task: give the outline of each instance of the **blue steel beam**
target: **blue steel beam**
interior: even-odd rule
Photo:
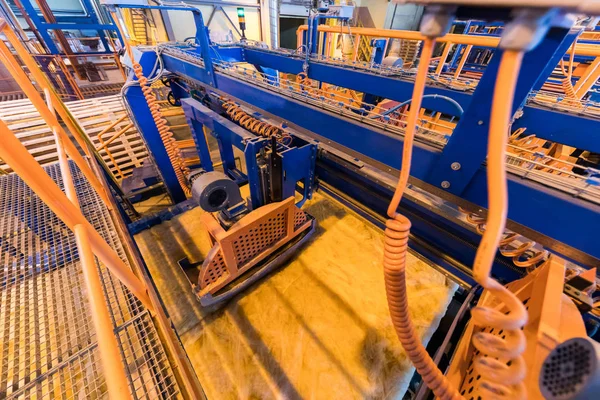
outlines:
[[[141,89],[139,85],[134,85],[127,88],[124,94],[132,113],[135,117],[136,124],[138,129],[141,133],[161,176],[167,191],[174,203],[178,203],[187,199],[180,185],[156,125]],[[156,53],[152,52],[144,52],[139,61],[146,76],[151,72],[156,60]]]
[[[38,29],[55,30],[97,30],[95,31],[104,30],[114,30],[117,28],[113,25],[109,24],[101,24],[79,23],[40,23]]]
[[[413,83],[405,80],[391,78],[355,69],[334,66],[322,63],[310,61],[308,73],[309,78],[362,92],[370,93],[374,95],[401,102],[411,98],[412,94]],[[304,59],[288,57],[258,50],[244,49],[245,61],[251,64],[264,66],[288,73],[297,74],[301,72]],[[428,86],[424,94],[438,94],[453,98],[466,110],[471,99],[471,94],[445,88]],[[423,107],[430,108],[451,115],[458,116],[455,106],[443,100],[426,97],[423,101]]]
[[[598,128],[600,121],[594,118],[568,113],[549,112],[546,109],[530,106],[522,116],[514,122],[513,128],[527,127],[527,133],[535,133],[536,137],[578,148],[588,150],[596,153],[600,153],[600,131]]]
[[[444,187],[448,192],[460,196],[479,169],[487,155],[489,117],[496,78],[501,57],[501,50],[498,49],[488,65],[477,86],[471,100],[472,107],[468,107],[458,123],[444,148],[442,156],[429,173],[426,181],[438,187]],[[551,71],[548,65],[555,66],[563,54],[558,52],[564,45],[569,29],[565,28],[552,28],[541,43],[536,48],[525,55],[516,87],[512,112],[516,111],[526,99],[533,87],[540,81],[546,81]],[[458,165],[460,168],[453,168],[452,165]]]
[[[327,144],[330,140],[382,163],[397,169],[401,165],[402,137],[378,130],[369,128],[364,125],[343,119],[333,114],[308,105],[221,74],[217,73],[217,82],[219,90],[233,94],[239,99],[322,136]],[[543,234],[580,250],[596,258],[600,258],[600,249],[595,242],[595,228],[600,222],[600,206],[509,174],[508,184],[509,198],[509,206],[508,218]],[[440,152],[428,146],[416,143],[413,155],[412,176],[425,181],[427,171],[440,159]],[[466,200],[487,209],[487,184],[485,167],[480,166],[461,197]]]

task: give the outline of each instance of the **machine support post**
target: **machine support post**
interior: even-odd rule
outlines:
[[[460,196],[468,186],[471,180],[486,158],[491,100],[489,93],[493,91],[502,51],[497,49],[476,88],[468,107],[465,111],[444,149],[440,158],[431,168],[427,176],[427,182],[437,187],[442,187],[449,192]],[[544,40],[533,50],[526,54],[516,88],[513,109],[513,114],[526,100],[528,95],[538,82],[546,80],[550,74],[552,69],[563,55],[559,50],[566,48],[573,42],[568,39],[569,28],[556,27],[550,29]],[[462,167],[457,171],[450,166],[454,163],[459,163]]]
[[[132,85],[125,92],[125,98],[137,123],[139,129],[150,152],[164,183],[166,189],[174,204],[187,200],[177,178],[175,171],[171,163],[157,127],[152,117],[152,114],[139,85]],[[148,52],[141,57],[140,62],[144,71],[150,71],[154,65],[156,54]]]
[[[213,164],[211,159],[210,152],[204,131],[204,125],[193,117],[194,111],[185,101],[182,105],[187,122],[190,127],[192,137],[200,159],[200,165],[203,170],[207,172],[210,172],[214,170]]]
[[[217,140],[218,145],[220,154],[223,164],[223,168],[226,174],[233,179],[238,180],[234,171],[236,170],[235,158],[233,150],[233,145],[229,139],[226,128],[219,124],[215,124],[215,129],[213,134]]]

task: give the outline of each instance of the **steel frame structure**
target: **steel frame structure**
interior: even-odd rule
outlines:
[[[30,0],[19,0],[24,8],[27,12],[29,17],[35,26],[32,28],[37,30],[43,40],[43,44],[48,50],[50,54],[57,55],[65,54],[64,48],[62,52],[56,45],[50,35],[49,31],[58,30],[60,31],[72,29],[91,30],[97,31],[105,51],[92,53],[94,54],[112,54],[107,37],[104,30],[114,31],[121,42],[123,41],[118,31],[113,23],[107,24],[102,23],[91,1],[89,0],[80,0],[86,15],[80,16],[55,16],[56,22],[52,23],[48,22],[45,18],[40,16],[34,7],[34,3]]]
[[[305,71],[310,79],[401,102],[411,97],[413,83],[408,80],[345,64],[336,64],[302,54],[272,50],[244,43],[227,47],[211,44],[200,13],[196,8],[175,7],[193,12],[197,26],[197,47],[162,53],[163,66],[182,87],[172,89],[176,97],[191,97],[196,100],[183,100],[187,118],[193,126],[192,113],[203,113],[199,123],[220,125],[212,133],[223,141],[225,137],[243,146],[249,143],[237,126],[221,125],[217,116],[201,108],[197,103],[207,94],[214,93],[231,98],[276,121],[284,121],[294,129],[295,135],[318,147],[315,173],[320,181],[371,210],[382,215],[401,160],[402,137],[318,107],[309,102],[283,95],[277,83],[257,85],[241,76],[228,73],[227,66],[237,62],[253,64],[259,71],[270,69],[293,75]],[[427,143],[419,143],[414,147],[413,170],[415,190],[425,190],[439,197],[475,210],[487,207],[485,154],[490,97],[500,58],[494,56],[472,94],[429,83],[425,93],[452,97],[465,111],[444,148]],[[600,250],[595,243],[593,229],[600,220],[600,205],[562,192],[534,181],[511,175],[508,180],[511,226],[560,254],[585,266],[593,266],[600,257]],[[529,93],[540,88],[573,42],[575,35],[566,27],[553,27],[536,49],[526,55],[518,82],[514,111],[521,110],[523,115],[515,121],[515,127],[526,126],[541,138],[592,151],[600,151],[600,142],[594,135],[584,134],[600,129],[600,120],[525,103]],[[471,265],[479,238],[472,232],[431,209],[428,205],[417,200],[417,196],[402,202],[402,206],[414,213],[415,238],[410,245],[437,259],[441,253],[465,265]],[[168,177],[172,167],[161,155],[164,150],[146,105],[142,101],[136,87],[132,87],[125,95],[175,202],[185,199],[178,193],[177,181]],[[425,98],[422,107],[455,116],[456,108],[437,98]],[[449,35],[443,41],[467,44],[481,40],[494,41],[498,38]],[[145,72],[151,71],[155,61],[156,52],[142,51],[140,61]],[[498,273],[507,277],[515,274],[499,256]],[[470,280],[468,273],[449,265],[465,281]],[[197,143],[199,155],[207,158],[203,143]],[[419,40],[419,33],[395,32]],[[581,47],[582,53],[591,54],[598,50]],[[597,185],[597,179],[590,175],[589,185]],[[125,7],[156,8],[152,6],[130,5]],[[194,128],[198,139],[199,125]]]

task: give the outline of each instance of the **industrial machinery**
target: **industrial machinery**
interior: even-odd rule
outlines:
[[[214,245],[203,262],[196,288],[197,294],[202,305],[209,306],[228,299],[270,272],[287,260],[300,245],[305,242],[314,230],[314,219],[295,205],[292,197],[281,200],[281,157],[277,152],[277,144],[273,135],[268,157],[269,163],[269,195],[273,202],[250,212],[241,196],[240,190],[236,183],[224,174],[216,171],[205,173],[201,171],[191,178],[193,197],[207,213],[203,217],[203,222]]]
[[[600,119],[577,100],[562,108],[543,87],[568,50],[600,59],[600,49],[576,43],[571,12],[599,14],[598,2],[572,1],[495,1],[425,0],[412,2],[427,5],[420,32],[377,32],[373,35],[422,42],[419,59],[405,63],[396,55],[386,59],[387,39],[371,41],[373,51],[370,63],[333,55],[331,49],[354,37],[349,21],[353,14],[346,8],[319,1],[311,11],[308,26],[300,31],[298,49],[290,51],[247,40],[232,44],[211,43],[199,9],[183,4],[139,5],[107,4],[117,22],[119,8],[161,9],[192,12],[197,29],[195,37],[185,42],[127,49],[130,79],[123,94],[174,202],[181,202],[191,195],[207,213],[203,220],[214,245],[202,266],[196,290],[202,304],[214,304],[238,292],[288,258],[311,233],[316,222],[300,208],[318,187],[385,228],[384,270],[390,315],[401,343],[424,383],[417,396],[427,397],[427,387],[438,398],[564,398],[568,393],[587,394],[598,381],[594,363],[577,388],[563,389],[555,381],[556,350],[567,360],[579,353],[560,343],[595,334],[599,315],[596,269],[600,252],[595,240],[595,228],[600,221],[599,170],[580,154],[600,152],[597,140],[592,133],[600,129]],[[404,266],[408,247],[439,264],[456,281],[473,290],[476,306],[467,313],[467,303],[438,352],[453,355],[445,374],[419,341],[409,316]],[[155,103],[148,84],[165,79],[184,111],[201,161],[194,171],[183,165],[174,140]],[[457,74],[441,74],[450,44],[488,46],[493,52],[478,79]],[[447,34],[454,17],[499,20],[503,28],[500,37]],[[209,142],[217,141],[223,172],[215,172]],[[245,168],[241,169],[234,162],[234,148],[243,153]],[[446,43],[442,57],[433,62],[436,43]],[[238,186],[248,184],[249,199],[245,202]],[[335,28],[321,24],[326,20],[339,20]],[[532,93],[545,104],[529,100]]]

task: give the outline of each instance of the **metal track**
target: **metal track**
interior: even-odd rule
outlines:
[[[73,234],[17,175],[0,176],[0,398],[20,399],[29,398],[107,398],[107,392],[85,287]],[[168,399],[182,397],[171,367],[149,313],[141,304],[102,264],[98,263],[101,280],[129,382],[131,395],[133,399],[152,398]],[[128,263],[124,248],[118,237],[116,228],[107,209],[76,167],[71,164],[74,181],[83,214],[124,261]],[[45,166],[46,172],[62,187],[58,164]]]

